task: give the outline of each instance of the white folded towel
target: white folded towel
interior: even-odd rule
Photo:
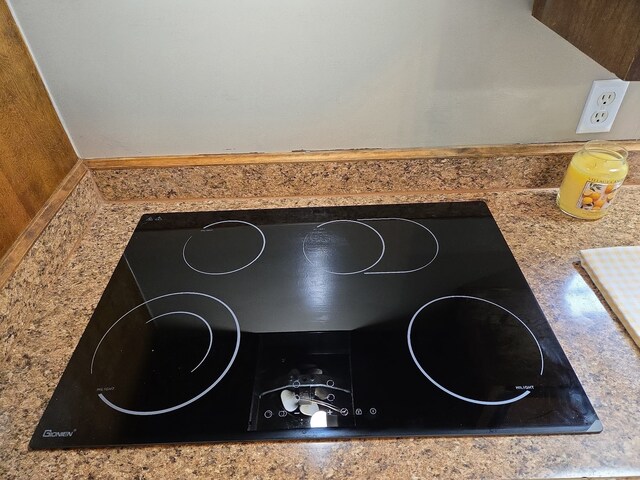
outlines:
[[[583,266],[613,311],[623,324],[638,346],[640,346],[640,246],[599,248],[580,251]]]

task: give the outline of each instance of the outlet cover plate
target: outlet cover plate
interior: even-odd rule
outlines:
[[[629,84],[629,82],[616,79],[606,80],[594,81],[587,99],[579,122],[575,133],[597,133],[610,131]]]

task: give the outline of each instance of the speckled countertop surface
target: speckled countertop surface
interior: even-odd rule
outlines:
[[[0,337],[2,341],[2,369],[0,383],[0,478],[311,478],[555,478],[640,476],[640,352],[617,319],[613,318],[574,265],[582,248],[640,244],[640,186],[625,187],[613,213],[598,222],[584,222],[564,216],[554,205],[555,190],[544,189],[476,194],[374,195],[222,200],[104,203],[98,202],[82,236],[71,246],[59,268],[46,269],[47,257],[27,259],[0,294]],[[587,435],[380,439],[310,442],[263,442],[30,452],[27,447],[31,434],[142,212],[149,212],[305,206],[468,200],[485,199],[605,427],[601,434]],[[46,248],[56,232],[49,233],[42,250]]]

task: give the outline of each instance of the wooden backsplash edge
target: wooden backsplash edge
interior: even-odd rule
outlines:
[[[275,153],[206,154],[200,155],[102,158],[82,159],[86,166],[91,170],[108,170],[138,168],[170,168],[218,165],[286,163],[343,162],[425,159],[478,157],[483,158],[512,156],[519,157],[572,154],[581,148],[584,142],[566,142],[560,143],[489,145],[451,147],[396,149],[368,149],[309,151],[298,151]],[[631,152],[640,152],[640,141],[627,140],[615,142],[623,145]]]

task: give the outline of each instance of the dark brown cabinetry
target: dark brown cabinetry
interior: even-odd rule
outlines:
[[[623,80],[640,80],[640,0],[534,0],[533,16]]]

